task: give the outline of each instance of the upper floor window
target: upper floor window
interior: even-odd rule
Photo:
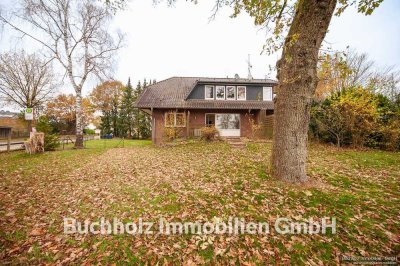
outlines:
[[[206,85],[205,88],[205,99],[212,100],[214,100],[214,86],[210,85]]]
[[[273,94],[272,87],[263,87],[263,101],[272,101],[273,97]]]
[[[225,86],[219,85],[205,85],[204,88],[204,99],[209,100],[247,100],[247,87],[245,86],[239,86],[229,85]],[[265,88],[270,88],[272,91],[272,87],[264,87],[263,90],[263,99],[265,98],[268,93],[265,93]],[[261,93],[259,93],[259,94],[261,98]]]
[[[236,87],[234,86],[226,86],[226,99],[229,100],[235,100],[236,98]]]
[[[246,86],[237,86],[237,100],[246,100]]]
[[[219,100],[225,100],[225,86],[216,86],[216,99]]]

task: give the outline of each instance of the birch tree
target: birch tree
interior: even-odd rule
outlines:
[[[28,38],[41,44],[49,60],[56,60],[65,72],[65,77],[68,77],[70,85],[74,88],[76,95],[76,137],[75,148],[83,148],[82,107],[82,89],[90,76],[101,79],[110,77],[113,56],[122,44],[123,36],[119,33],[115,39],[108,31],[109,22],[112,17],[112,9],[103,3],[93,0],[20,0],[21,7],[9,17],[0,14],[0,21],[21,34],[21,37]]]

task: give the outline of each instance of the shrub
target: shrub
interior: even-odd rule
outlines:
[[[39,132],[43,132],[44,134],[44,150],[47,151],[52,151],[56,149],[56,148],[60,146],[59,140],[59,136],[57,134],[53,134],[54,129],[53,127],[46,116],[41,116],[38,120],[36,124],[36,130]]]
[[[94,135],[95,134],[95,130],[91,129],[85,129],[84,128],[83,133],[89,135]]]
[[[201,138],[202,140],[211,141],[216,140],[219,136],[219,131],[213,126],[209,127],[205,127],[201,128]]]
[[[245,117],[246,116],[249,122],[251,131],[251,139],[255,140],[255,139],[259,137],[262,129],[262,125],[257,123],[255,119],[253,114],[246,113]]]
[[[50,123],[47,117],[48,116],[40,116],[37,122],[36,123],[36,128],[37,132],[42,132],[46,134],[52,134],[53,132],[53,127]]]
[[[164,137],[165,137],[167,141],[172,141],[176,139],[181,136],[183,129],[182,127],[164,127],[163,131],[164,133]]]
[[[59,137],[58,135],[54,134],[45,134],[44,137],[44,150],[47,151],[53,151],[58,147],[60,146]]]

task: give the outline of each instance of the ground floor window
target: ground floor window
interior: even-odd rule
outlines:
[[[216,128],[221,129],[240,129],[240,114],[206,114],[205,116],[205,120],[206,126],[216,126]]]
[[[186,123],[186,118],[185,113],[171,112],[169,112],[165,114],[165,127],[185,127]]]
[[[240,115],[238,114],[217,114],[215,115],[216,119],[216,127],[220,129],[240,129]]]
[[[218,129],[220,136],[227,136],[225,137],[231,136],[240,137],[240,114],[220,114],[210,113],[205,115],[205,120],[206,126],[210,127],[211,126],[215,126],[216,129]]]
[[[206,114],[205,118],[206,126],[208,127],[215,126],[215,114]]]

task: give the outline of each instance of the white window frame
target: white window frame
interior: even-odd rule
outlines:
[[[166,112],[164,118],[164,126],[167,127],[186,127],[186,122],[187,124],[186,117],[186,116],[184,112]],[[167,125],[167,119],[166,119],[168,114],[174,114],[174,121],[173,125]],[[182,114],[184,118],[184,125],[180,125],[178,126],[176,122],[177,122],[177,114]]]
[[[215,99],[218,100],[224,100],[226,99],[226,95],[225,86],[215,86]],[[218,96],[217,92],[218,88],[223,88],[224,94],[223,98],[218,98]]]
[[[273,99],[273,88],[270,86],[265,86],[267,87],[263,87],[263,101],[272,101]],[[270,93],[266,94],[265,92],[265,89],[270,89]]]
[[[237,86],[236,91],[237,89],[236,95],[236,99],[239,100],[246,100],[247,98],[247,87],[245,86]],[[239,88],[244,88],[244,93],[245,91],[244,95],[244,99],[239,99],[239,94],[238,92]]]
[[[215,86],[213,85],[205,85],[204,94],[205,92],[205,100],[214,100],[215,98]],[[207,88],[211,88],[211,89],[213,92],[213,98],[208,98],[207,95]]]
[[[235,115],[239,115],[239,129],[221,129],[224,130],[241,130],[242,123],[241,122],[241,117],[240,113],[205,113],[204,118],[204,122],[206,126],[207,124],[207,115],[214,115],[214,127],[216,127],[217,115],[229,115],[233,114]]]
[[[229,86],[226,86],[225,91],[225,96],[226,100],[236,100],[237,96],[236,90],[236,86],[231,85],[227,85]],[[228,92],[227,94],[228,90],[228,87],[232,87],[234,92],[234,98],[228,98]]]

